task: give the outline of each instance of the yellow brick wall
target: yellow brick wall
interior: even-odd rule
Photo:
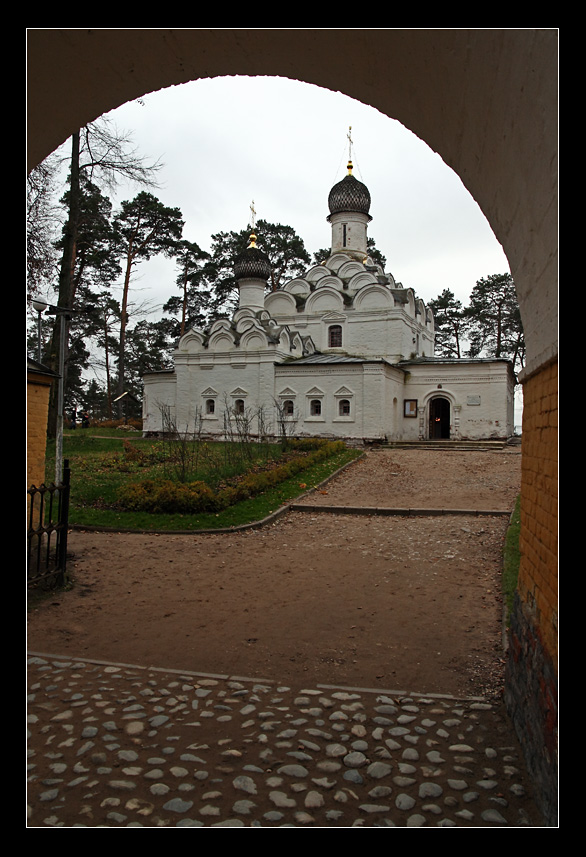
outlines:
[[[524,396],[521,501],[521,560],[518,589],[524,612],[530,617],[535,631],[539,636],[554,665],[557,665],[558,573],[557,569],[558,489],[557,469],[558,465],[557,399],[558,383],[557,361],[526,380],[523,389]]]
[[[45,480],[45,459],[48,412],[51,379],[29,372],[27,379],[27,490],[31,485],[40,486]]]

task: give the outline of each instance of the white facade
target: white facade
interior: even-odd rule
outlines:
[[[409,289],[400,286],[366,255],[369,191],[350,174],[330,192],[331,254],[328,259],[265,297],[268,267],[254,241],[235,263],[241,299],[233,317],[218,320],[206,331],[192,329],[180,339],[174,355],[174,368],[144,376],[143,432],[156,433],[163,430],[163,412],[170,413],[177,430],[223,436],[243,417],[253,430],[277,434],[284,421],[292,434],[341,437],[355,441],[447,439],[506,439],[513,434],[513,397],[515,381],[510,360],[435,360],[433,312]]]

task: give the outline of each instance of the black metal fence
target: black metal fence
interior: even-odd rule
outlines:
[[[31,486],[28,490],[27,573],[27,586],[48,589],[62,585],[66,579],[67,543],[70,485],[70,475],[69,460],[64,460],[63,476],[61,484],[42,485],[39,487]]]

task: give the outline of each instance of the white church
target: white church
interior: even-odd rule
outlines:
[[[404,288],[367,255],[367,231],[371,198],[367,187],[353,176],[350,161],[347,175],[331,189],[328,200],[331,241],[330,258],[267,295],[270,267],[252,232],[249,247],[234,262],[240,302],[232,317],[218,319],[206,330],[192,328],[182,336],[173,355],[174,368],[144,375],[143,432],[146,436],[161,433],[168,418],[178,431],[219,438],[232,435],[232,425],[245,418],[252,433],[339,438],[354,444],[434,440],[505,440],[513,435],[515,379],[511,362],[505,359],[435,359],[433,312],[408,288]]]

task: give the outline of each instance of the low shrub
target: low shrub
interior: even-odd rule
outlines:
[[[155,513],[175,513],[188,514],[217,512],[244,500],[249,499],[283,482],[315,464],[341,452],[346,448],[342,441],[317,441],[310,439],[310,443],[304,443],[303,448],[312,450],[306,454],[267,470],[247,474],[234,485],[225,486],[215,492],[204,482],[179,483],[170,480],[158,481],[150,479],[127,484],[118,491],[118,502],[121,507],[129,511],[139,511]]]
[[[128,484],[120,489],[118,493],[119,503],[126,509],[130,511],[145,511],[153,513],[175,513],[179,512],[187,514],[216,511],[221,508],[213,491],[203,482],[181,483],[168,480],[161,481],[145,480],[141,482]]]
[[[136,445],[127,440],[123,440],[123,447],[125,459],[130,462],[145,463],[148,459],[148,454]]]

